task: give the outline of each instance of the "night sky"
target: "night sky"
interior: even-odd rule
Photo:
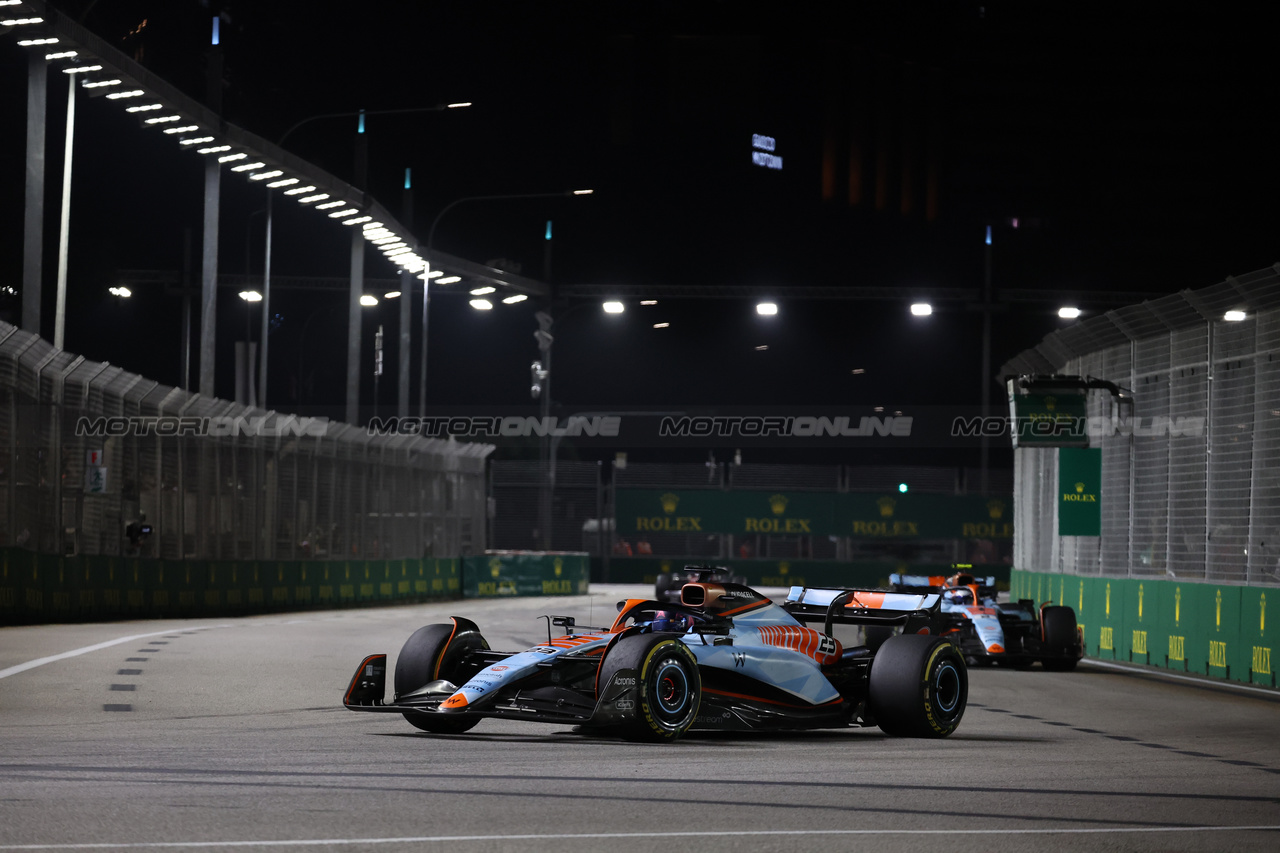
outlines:
[[[986,226],[993,226],[992,286],[1068,295],[1088,291],[1170,292],[1207,285],[1278,261],[1275,78],[1267,20],[1202,4],[1007,2],[695,2],[662,3],[460,2],[226,2],[224,110],[228,120],[271,140],[311,114],[474,102],[468,110],[369,118],[370,191],[391,210],[400,210],[403,169],[413,169],[415,231],[421,239],[442,207],[465,196],[594,188],[593,197],[463,204],[440,220],[434,247],[473,260],[508,259],[530,278],[545,278],[545,223],[554,221],[550,275],[555,284],[775,287],[780,315],[759,319],[751,302],[719,299],[670,300],[605,318],[596,304],[559,305],[553,398],[568,411],[604,406],[973,405],[980,399],[980,314],[955,303],[922,321],[906,314],[913,288],[981,288]],[[82,101],[75,155],[67,348],[178,385],[179,299],[155,286],[122,303],[105,293],[126,269],[180,270],[184,227],[199,241],[203,163],[101,99]],[[432,298],[430,401],[440,406],[528,406],[529,361],[536,356],[532,303],[475,313],[463,293]],[[345,342],[344,295],[274,293],[270,406],[341,412]],[[204,98],[210,6],[196,0],[68,0],[60,8],[195,97]],[[0,283],[20,284],[26,53],[5,35],[0,40],[2,127]],[[346,277],[348,231],[286,203],[279,206],[273,274]],[[261,273],[262,190],[224,173],[220,271]],[[354,119],[312,121],[290,135],[286,148],[346,180],[352,180]],[[991,369],[1064,324],[1047,304],[1014,306],[996,316]],[[61,78],[50,85],[45,334],[51,336],[64,89]],[[896,287],[901,302],[788,300],[789,286]],[[221,359],[244,322],[245,305],[229,293],[220,307]],[[776,138],[781,171],[752,165],[752,133]],[[366,358],[376,324],[395,325],[393,301],[366,312]],[[370,252],[365,276],[388,279],[393,269]],[[219,395],[232,396],[231,370],[219,363]],[[394,406],[393,373],[382,378],[382,407]],[[6,320],[19,317],[17,298],[0,300]]]

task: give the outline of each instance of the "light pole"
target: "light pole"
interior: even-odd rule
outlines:
[[[260,292],[251,290],[240,291],[238,295],[246,304],[245,312],[246,338],[242,350],[237,345],[236,402],[254,406],[253,371],[254,355],[251,338],[251,304],[262,302],[264,298]]]
[[[429,229],[426,245],[428,252],[433,248],[434,232],[439,222],[444,215],[458,205],[469,202],[532,199],[583,196],[589,196],[595,192],[591,188],[565,191],[541,193],[506,194],[469,196],[457,199],[442,208],[434,218]],[[430,295],[430,260],[428,256],[427,267],[422,274],[424,285],[422,321],[422,346],[420,358],[419,406],[419,417],[426,417],[426,400],[428,357],[428,326]],[[548,296],[548,310],[553,297]],[[549,367],[549,343],[548,345],[548,369]],[[545,283],[550,287],[550,280]]]
[[[364,142],[365,116],[435,112],[470,107],[470,101],[431,106],[369,111],[363,110],[319,114],[306,117],[294,123],[280,137],[276,145],[282,148],[286,139],[302,125],[322,119],[358,117],[355,174],[358,189],[366,190],[367,148]],[[363,238],[357,230],[352,236],[352,284],[349,302],[351,307],[348,325],[348,357],[350,361],[354,352],[355,364],[348,367],[347,420],[355,421],[353,396],[358,396],[359,378],[359,318],[354,308],[363,284]],[[263,290],[262,349],[260,365],[259,390],[261,407],[266,409],[267,368],[268,360],[267,340],[270,311],[270,277],[272,242],[272,189],[267,187],[266,235]],[[401,310],[408,311],[407,303]]]
[[[984,251],[984,273],[981,308],[983,320],[982,337],[982,355],[981,416],[984,422],[989,415],[990,402],[991,319],[992,306],[991,295],[991,273],[992,229],[988,224],[986,228]],[[989,474],[990,438],[983,429],[981,438],[980,457],[980,486],[983,496],[989,492],[990,481]]]
[[[579,308],[592,303],[578,303],[556,317],[551,314],[552,306],[548,305],[546,311],[537,311],[534,316],[540,327],[533,333],[540,353],[540,359],[531,364],[531,395],[540,401],[540,416],[544,424],[551,415],[551,360],[554,337],[552,333],[555,324]],[[559,440],[553,441],[549,431],[540,442],[540,467],[539,534],[541,550],[550,550],[552,545],[551,528],[556,470],[556,448]],[[604,304],[617,308],[605,307],[605,313],[615,315],[623,313],[624,308],[621,302]]]

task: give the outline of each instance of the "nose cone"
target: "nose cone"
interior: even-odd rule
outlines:
[[[453,695],[439,706],[443,709],[456,710],[464,708],[468,705],[468,701],[464,694],[460,692]]]
[[[1003,654],[1005,651],[1004,647],[998,643],[992,643],[987,646],[987,651],[992,654]]]

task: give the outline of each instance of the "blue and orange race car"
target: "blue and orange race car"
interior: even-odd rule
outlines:
[[[995,577],[978,578],[965,571],[949,576],[890,575],[890,588],[901,593],[932,593],[941,595],[936,632],[956,643],[969,664],[1005,664],[1025,667],[1039,661],[1045,669],[1061,671],[1074,669],[1084,653],[1083,639],[1073,608],[1044,602],[1038,608],[1033,600],[1021,599],[1016,602],[999,602]]]
[[[572,617],[548,617],[547,643],[519,652],[491,651],[478,626],[463,617],[421,628],[408,639],[395,662],[393,700],[385,702],[387,654],[370,655],[361,662],[344,696],[344,706],[355,711],[399,713],[416,728],[435,733],[462,734],[487,717],[563,723],[643,741],[672,741],[690,730],[777,730],[876,725],[893,736],[944,737],[956,729],[967,705],[966,663],[951,642],[925,631],[939,619],[940,594],[895,594],[877,590],[792,588],[782,605],[741,584],[686,583],[679,604],[633,598],[619,603],[618,616],[609,628],[579,628]],[[864,645],[846,649],[831,635],[834,623],[899,627],[903,632],[872,648]],[[561,636],[551,636],[552,624],[566,629]]]

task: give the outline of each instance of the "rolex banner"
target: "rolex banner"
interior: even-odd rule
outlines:
[[[1082,448],[1059,448],[1058,507],[1058,536],[1101,536],[1101,506],[1100,499],[1102,450]]]
[[[1009,399],[1011,420],[1010,429],[1013,447],[1088,447],[1087,420],[1087,396],[1082,393],[1061,392],[1056,394],[1011,394]]]
[[[622,535],[641,538],[662,534],[805,535],[903,539],[1012,538],[1012,497],[957,496],[933,494],[789,492],[697,490],[618,489],[615,500],[616,530]]]

